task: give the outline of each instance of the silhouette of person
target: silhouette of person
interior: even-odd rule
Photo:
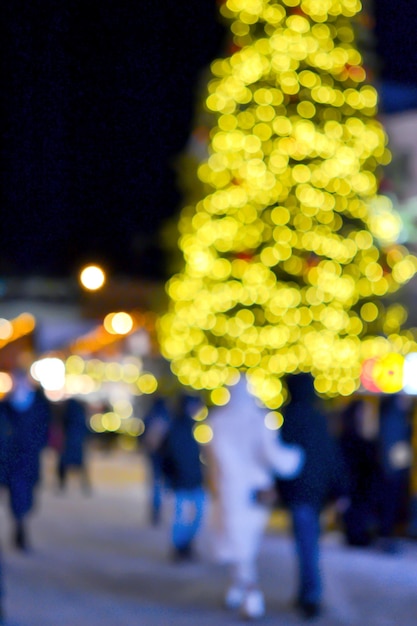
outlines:
[[[6,399],[0,402],[0,421],[6,432],[6,441],[4,453],[4,473],[3,480],[9,492],[9,502],[14,524],[14,541],[16,548],[24,550],[28,548],[26,521],[28,514],[33,510],[35,489],[40,479],[40,458],[42,450],[46,445],[50,420],[50,405],[40,388],[35,388],[34,383],[26,370],[17,369],[12,373],[13,387]]]
[[[354,546],[369,546],[377,534],[378,497],[380,478],[380,469],[378,457],[378,446],[377,442],[378,424],[371,404],[365,399],[353,399],[342,413],[342,431],[339,438],[340,446],[347,469],[349,483],[350,503],[343,515],[344,531],[348,544]]]
[[[296,599],[296,605],[305,618],[312,618],[320,614],[322,598],[322,579],[320,565],[320,514],[324,506],[332,499],[343,499],[348,495],[348,488],[341,454],[335,441],[330,434],[325,413],[318,407],[312,376],[305,373],[287,376],[286,381],[291,400],[283,409],[284,421],[280,431],[283,441],[301,446],[305,454],[305,462],[300,474],[296,478],[286,481],[278,480],[279,490],[284,503],[288,506],[292,521],[298,567],[298,589]]]
[[[150,468],[151,496],[150,517],[152,524],[156,525],[160,522],[162,507],[162,496],[164,487],[163,466],[163,445],[171,424],[171,416],[165,400],[162,396],[158,396],[147,413],[144,418],[145,430],[141,437],[141,441],[144,450],[148,457]]]
[[[275,473],[285,477],[294,476],[302,468],[303,454],[298,446],[284,445],[274,431],[268,430],[264,422],[267,411],[259,406],[248,390],[246,378],[242,376],[237,384],[230,388],[230,400],[226,406],[211,409],[208,421],[214,435],[206,450],[209,470],[209,478],[213,499],[214,518],[213,535],[213,547],[215,555],[219,561],[229,565],[231,579],[225,595],[225,604],[227,608],[239,610],[243,617],[250,619],[262,617],[265,611],[264,598],[258,582],[257,560],[260,544],[270,513],[269,507],[264,504],[262,496],[273,488]]]
[[[410,474],[410,469],[412,457],[411,442],[411,427],[409,416],[411,405],[410,396],[398,393],[390,395],[383,396],[380,405],[379,435],[378,440],[381,471],[379,510],[379,542],[382,549],[387,552],[394,553],[399,550],[398,542],[395,537],[396,526],[401,519],[405,517],[407,497],[409,492]]]
[[[90,493],[91,487],[85,460],[85,453],[86,443],[89,432],[86,421],[86,412],[83,403],[75,398],[69,398],[62,401],[54,403],[52,410],[52,416],[49,434],[49,443],[50,447],[55,449],[57,454],[57,474],[59,487],[62,490],[66,487],[68,472],[74,469],[80,473],[82,488],[86,493]]]
[[[204,478],[199,446],[193,434],[194,421],[193,416],[202,405],[200,398],[185,393],[180,396],[164,441],[162,452],[162,466],[167,485],[174,492],[175,500],[172,528],[173,559],[179,561],[188,560],[194,558],[194,541],[200,529],[203,517],[205,501]]]

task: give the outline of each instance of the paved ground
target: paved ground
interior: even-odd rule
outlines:
[[[23,554],[16,553],[9,545],[9,522],[5,505],[0,508],[0,523],[5,575],[7,626],[188,626],[237,625],[240,619],[222,610],[221,602],[226,576],[223,569],[209,561],[207,527],[202,533],[199,546],[201,557],[198,563],[178,566],[169,562],[168,519],[157,530],[146,523],[146,483],[143,465],[138,457],[97,455],[92,463],[94,490],[91,496],[83,496],[74,477],[66,495],[56,493],[49,474],[39,499],[39,506],[31,522],[32,553]],[[314,623],[319,626],[417,626],[417,543],[405,542],[402,556],[389,556],[370,550],[358,550],[344,547],[336,534],[328,534],[323,540],[323,566],[326,590],[326,612]],[[262,583],[266,594],[268,615],[260,622],[265,625],[296,626],[302,623],[290,607],[294,584],[294,563],[291,540],[287,534],[270,530],[263,543],[260,562]],[[165,516],[169,517],[170,503],[166,503]]]

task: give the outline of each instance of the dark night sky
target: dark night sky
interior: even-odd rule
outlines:
[[[76,270],[81,260],[107,259],[110,271],[139,275],[157,275],[163,268],[154,244],[162,220],[178,211],[180,202],[171,161],[184,147],[191,129],[197,79],[201,71],[219,52],[223,35],[213,0],[169,2],[161,0],[59,0],[5,0],[2,4],[2,136],[2,205],[0,255],[0,273],[40,273],[67,274]]]
[[[103,260],[111,272],[158,278],[169,272],[157,247],[157,236],[163,220],[178,213],[181,203],[171,160],[183,150],[192,127],[197,82],[203,68],[222,51],[224,31],[218,20],[215,0],[139,0],[3,0],[1,10],[2,71],[1,75],[2,107],[1,117],[2,135],[0,275],[48,274],[65,276],[76,272],[83,260]],[[410,52],[401,33],[404,26],[407,0],[396,0],[395,10],[404,4],[402,16],[395,12],[392,0],[377,0],[381,41],[394,18],[396,35],[391,34],[384,72],[402,78],[415,62],[416,53]]]

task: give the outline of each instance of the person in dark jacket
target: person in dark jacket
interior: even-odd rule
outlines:
[[[46,446],[50,419],[50,407],[49,403],[40,389],[36,389],[28,373],[23,370],[16,370],[13,374],[13,387],[7,398],[0,403],[0,421],[6,432],[3,472],[3,480],[8,490],[11,513],[14,521],[14,542],[17,548],[24,550],[28,547],[27,536],[26,520],[34,505],[35,490],[40,478],[40,459],[42,450]]]
[[[173,556],[175,560],[185,560],[193,557],[193,542],[200,528],[203,516],[205,497],[203,485],[203,473],[199,446],[193,434],[193,427],[195,423],[192,416],[196,413],[201,406],[201,400],[194,396],[185,394],[181,396],[163,446],[163,471],[168,487],[173,490],[175,497],[175,508],[172,529]]]
[[[410,474],[412,458],[410,413],[411,407],[411,398],[404,394],[397,393],[382,397],[380,405],[380,416],[378,446],[381,473],[379,507],[379,544],[384,551],[395,554],[399,549],[399,545],[395,535],[397,524],[401,521],[405,521],[410,482]]]
[[[378,500],[378,492],[380,480],[380,469],[378,457],[378,446],[377,442],[378,428],[376,417],[372,412],[372,405],[365,399],[361,398],[352,400],[342,413],[342,428],[339,440],[349,479],[350,503],[343,515],[344,529],[346,540],[349,545],[363,547],[371,544],[377,534]]]
[[[145,430],[140,440],[149,462],[151,495],[150,510],[150,519],[152,524],[156,525],[160,522],[162,510],[164,485],[163,468],[163,445],[171,424],[171,415],[165,398],[161,396],[157,396],[149,410],[144,417]]]
[[[79,472],[81,479],[81,484],[85,493],[90,493],[91,487],[85,460],[85,452],[86,442],[89,432],[87,425],[85,408],[82,402],[75,398],[69,398],[53,405],[51,425],[49,435],[49,443],[50,447],[55,449],[57,454],[57,474],[59,486],[61,490],[65,489],[69,470],[75,470]]]
[[[336,442],[329,433],[326,416],[318,406],[318,399],[314,391],[313,378],[307,373],[288,376],[286,383],[291,399],[283,410],[284,420],[281,430],[282,440],[288,443],[298,444],[305,452],[305,462],[301,472],[294,480],[278,481],[279,492],[284,503],[289,509],[292,520],[298,564],[298,592],[295,603],[305,618],[312,618],[320,613],[322,597],[322,580],[320,568],[320,552],[319,548],[320,528],[320,514],[324,506],[332,500],[341,500],[347,496],[348,490],[342,458]]]

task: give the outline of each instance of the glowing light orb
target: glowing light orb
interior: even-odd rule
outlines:
[[[381,390],[377,385],[374,380],[374,370],[378,359],[374,358],[370,359],[367,359],[362,365],[361,373],[360,377],[361,383],[365,389],[374,393],[380,392]]]
[[[0,340],[6,340],[10,338],[12,336],[13,332],[13,327],[10,321],[6,320],[8,319],[1,318],[0,321]]]
[[[403,385],[404,358],[401,354],[390,353],[380,358],[375,364],[373,371],[373,378],[375,383],[383,393],[394,393],[398,392],[402,389]]]
[[[82,270],[80,274],[80,281],[82,286],[86,289],[90,291],[95,291],[99,289],[104,285],[105,281],[105,273],[99,266],[95,265],[89,265]]]
[[[213,433],[211,427],[206,424],[198,424],[193,431],[194,437],[198,443],[203,445],[207,444],[211,441],[213,437]]]
[[[59,391],[65,386],[65,364],[61,359],[53,357],[48,359],[48,357],[34,362],[30,370],[32,377],[40,383],[45,390],[50,391]]]
[[[133,322],[132,318],[128,313],[124,312],[120,312],[116,313],[111,313],[106,316],[103,323],[105,328],[109,333],[114,334],[128,334],[132,330],[133,326]]]

